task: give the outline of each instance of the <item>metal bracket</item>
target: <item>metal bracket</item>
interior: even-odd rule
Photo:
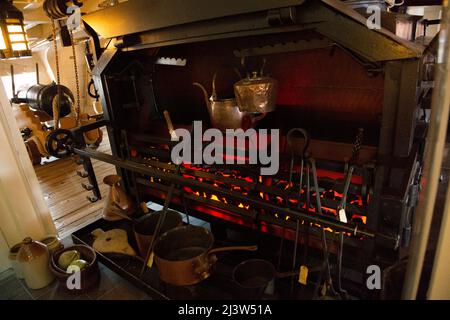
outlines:
[[[84,171],[77,171],[77,175],[83,178],[89,177],[88,176],[88,172]]]
[[[85,190],[92,191],[92,195],[86,198],[91,202],[95,202],[100,199],[101,199],[101,195],[96,177],[92,163],[89,157],[80,156],[80,158],[76,160],[76,164],[83,165],[83,171],[77,171],[77,175],[83,178],[88,178],[89,183],[81,183],[82,186]],[[103,126],[108,125],[108,121],[104,120],[101,120],[73,129],[72,132],[75,137],[75,140],[79,143],[77,145],[86,146],[84,139],[83,133],[91,130],[99,128]]]
[[[100,199],[98,197],[94,196],[90,195],[92,196],[87,196],[86,198],[92,203],[96,202]]]
[[[410,186],[409,192],[408,207],[415,207],[417,204],[419,196],[419,184],[414,184]]]
[[[327,39],[311,39],[309,40],[299,40],[294,42],[280,43],[259,47],[247,48],[239,50],[234,50],[233,53],[238,58],[253,56],[284,53],[311,50],[329,47],[333,47],[333,43]]]
[[[84,189],[88,191],[92,191],[92,195],[87,197],[89,201],[94,202],[95,202],[99,199],[101,199],[101,195],[98,184],[92,164],[90,158],[84,157],[82,157],[83,161],[84,174],[85,172],[89,182],[87,183],[83,183],[81,184]]]
[[[267,21],[270,26],[275,26],[288,25],[295,24],[296,22],[296,7],[285,7],[287,8],[282,8],[270,10],[267,13]]]
[[[82,186],[85,190],[90,191],[94,189],[92,188],[94,188],[92,184],[87,184],[83,183],[81,184]]]

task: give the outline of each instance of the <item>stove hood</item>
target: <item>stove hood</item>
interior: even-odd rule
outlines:
[[[366,19],[355,11],[341,2],[334,0],[313,1],[309,0],[217,0],[213,2],[206,0],[134,0],[121,3],[116,6],[96,11],[83,16],[83,20],[103,38],[116,38],[120,40],[115,46],[129,50],[227,38],[300,31],[305,30],[312,30],[335,43],[347,48],[367,60],[371,62],[416,58],[420,56],[424,50],[422,46],[402,39],[385,29],[371,30],[366,25]]]

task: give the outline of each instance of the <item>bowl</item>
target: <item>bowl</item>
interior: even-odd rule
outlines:
[[[53,253],[50,262],[50,269],[60,283],[62,287],[68,291],[78,293],[87,291],[96,285],[100,279],[100,274],[96,252],[91,247],[84,245],[73,245]],[[81,269],[79,273],[79,278],[74,274],[69,273],[62,269],[58,265],[58,260],[61,254],[71,250],[76,250],[81,254],[81,259],[85,260],[88,264],[85,268]]]

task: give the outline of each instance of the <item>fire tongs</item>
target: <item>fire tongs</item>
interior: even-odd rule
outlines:
[[[305,164],[306,162],[306,183],[305,202],[298,201],[297,209],[300,209],[304,204],[308,213],[311,207],[311,191],[310,174],[312,173],[314,192],[315,190],[316,206],[316,212],[322,216],[322,210],[315,159],[307,153],[307,149],[309,146],[310,139],[306,130],[299,128],[292,128],[287,134],[287,144],[289,145],[291,152],[291,158],[289,174],[289,186],[291,186],[293,178],[295,153],[294,152],[293,134],[299,133],[301,137],[296,139],[298,144],[302,138],[304,142],[299,146],[300,152],[299,192],[299,199],[303,189],[303,177]],[[329,263],[325,232],[322,227],[322,236],[324,255],[324,267],[327,272],[330,286],[332,289],[331,279],[331,275]],[[304,249],[303,264],[306,265],[309,239],[309,223],[304,223]],[[300,223],[300,219],[296,219],[296,232],[292,265],[294,271],[296,268],[297,252]],[[291,293],[293,290],[293,277],[291,280]]]
[[[337,209],[337,215],[338,219],[342,222],[347,223],[347,219],[345,210],[346,208],[347,196],[351,182],[352,174],[353,176],[354,167],[358,160],[363,138],[364,132],[363,128],[359,128],[354,144],[353,148],[352,155],[349,161],[344,182],[344,187],[341,201]],[[343,251],[344,236],[344,232],[339,232],[339,246],[337,266],[337,271],[338,275],[337,279],[338,289],[342,299],[348,299],[347,291],[343,290],[341,284],[342,263]]]

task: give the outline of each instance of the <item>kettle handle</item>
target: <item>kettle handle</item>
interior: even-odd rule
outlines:
[[[262,58],[262,63],[261,67],[259,71],[259,76],[263,77],[265,66],[266,68],[266,58]],[[246,71],[246,62],[245,57],[244,55],[241,59],[241,65]],[[247,70],[246,72],[247,78],[250,78],[250,74]]]
[[[266,58],[263,58],[262,67],[261,65],[260,72],[260,76],[262,77],[264,73],[264,70],[266,66]]]
[[[214,101],[217,100],[217,95],[215,82],[217,77],[217,71],[216,71],[213,76],[212,81],[212,98]]]
[[[216,71],[213,76],[212,83],[212,98],[214,101],[217,100],[216,84],[215,84],[217,76],[218,71]],[[238,79],[242,79],[242,77],[238,69],[237,68],[233,68],[234,73],[240,78]]]

